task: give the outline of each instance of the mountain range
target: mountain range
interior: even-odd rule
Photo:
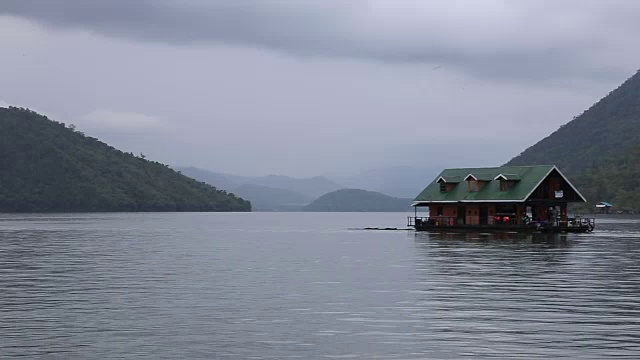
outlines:
[[[362,204],[360,208],[369,211],[397,211],[404,206],[397,206],[397,199],[404,203],[421,191],[428,182],[438,173],[439,169],[425,169],[410,167],[394,167],[377,169],[360,173],[350,177],[341,177],[334,181],[326,177],[320,176],[305,178],[296,178],[278,175],[271,175],[259,177],[243,176],[221,173],[193,167],[175,167],[175,169],[186,175],[228,191],[251,201],[254,211],[293,211],[308,210],[307,205],[327,194],[335,193],[344,195],[359,191],[353,198],[359,200],[353,204]],[[342,203],[340,207],[345,211],[354,211],[349,204]],[[351,192],[338,192],[347,189]],[[379,204],[378,208],[370,204]]]
[[[175,169],[185,175],[212,185],[248,199],[252,202],[254,211],[299,211],[313,200],[329,192],[334,191],[344,187],[324,177],[318,176],[307,178],[299,178],[277,175],[254,177],[220,173],[194,167],[184,167],[176,166]]]
[[[285,189],[268,187],[249,183],[241,185],[232,189],[231,192],[243,198],[250,199],[252,206],[255,211],[299,211],[305,206],[311,202],[314,198],[297,192]]]

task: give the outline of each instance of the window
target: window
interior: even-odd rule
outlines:
[[[442,206],[438,206],[437,209],[437,216],[442,216],[443,214],[443,208]]]
[[[468,186],[469,192],[477,192],[478,190],[478,182],[474,180],[469,180],[468,182]]]
[[[514,181],[510,181],[501,179],[500,182],[500,191],[502,191],[502,192],[510,190],[513,186],[514,185]]]
[[[442,182],[438,185],[440,185],[440,192],[446,192],[447,190],[447,184],[443,182]]]

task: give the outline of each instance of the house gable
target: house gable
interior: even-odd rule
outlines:
[[[586,200],[579,192],[555,166],[531,192],[525,199],[529,201],[542,200],[562,200],[570,202],[586,202]]]

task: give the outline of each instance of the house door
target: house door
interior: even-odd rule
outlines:
[[[480,205],[479,208],[479,224],[482,225],[487,225],[488,223],[488,206],[484,205]]]
[[[464,224],[466,223],[465,218],[466,220],[466,207],[464,206],[458,206],[457,213],[457,222],[459,225]]]

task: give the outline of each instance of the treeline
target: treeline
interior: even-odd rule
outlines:
[[[96,139],[75,130],[74,126],[53,121],[28,109],[10,107],[0,109],[0,212],[74,212],[97,211],[250,211],[252,206],[249,202],[211,186],[187,177],[163,164],[145,159],[143,155],[138,156],[118,150]]]
[[[635,145],[627,151],[613,159],[607,163],[593,168],[589,168],[575,178],[575,182],[585,197],[593,202],[606,201],[614,204],[615,210],[628,212],[633,211],[637,212],[640,211],[640,145]]]

